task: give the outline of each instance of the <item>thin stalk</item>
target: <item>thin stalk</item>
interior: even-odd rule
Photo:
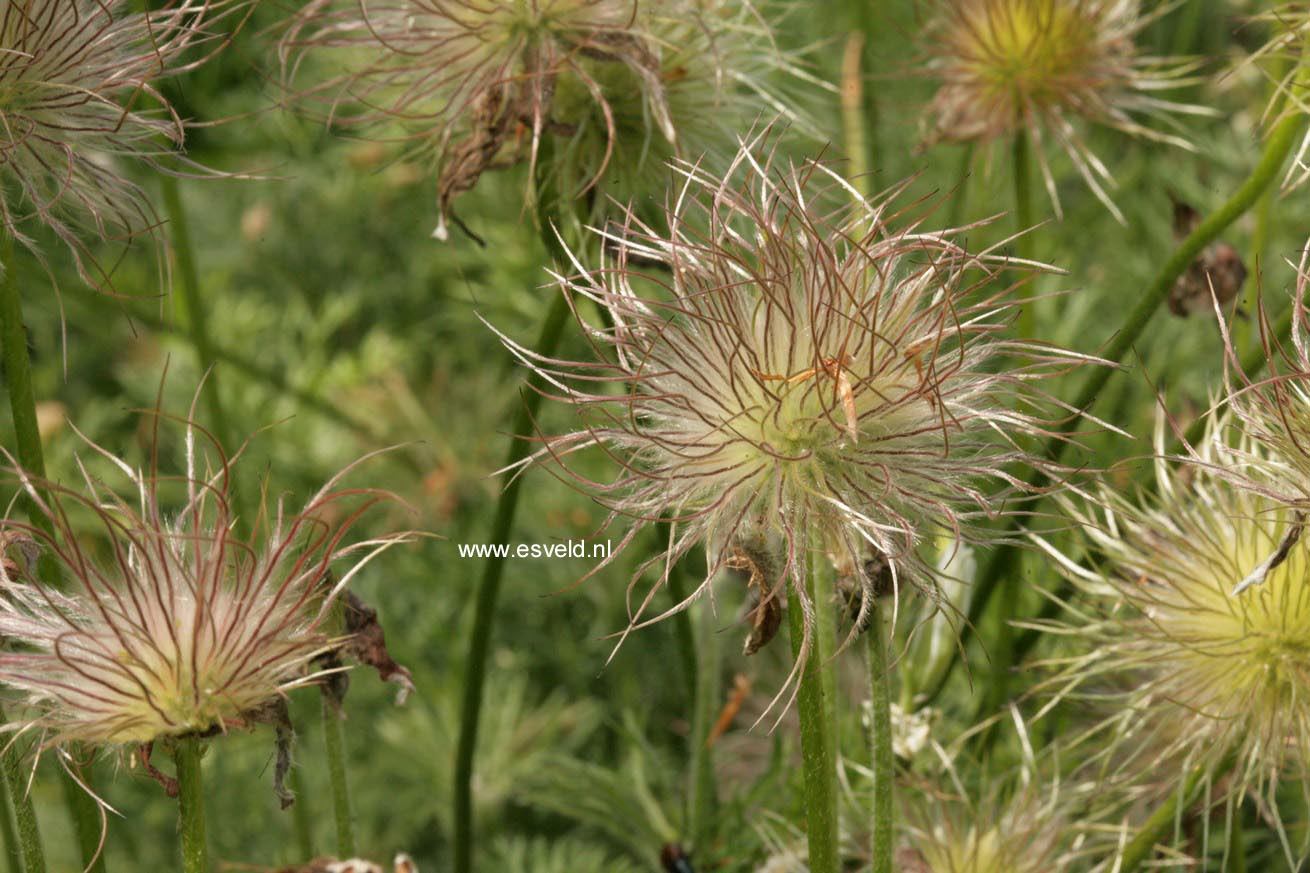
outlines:
[[[186,737],[175,740],[174,753],[179,794],[179,828],[181,840],[182,866],[183,873],[208,873],[209,869],[201,765],[202,741],[195,737]]]
[[[1227,836],[1227,844],[1223,864],[1223,873],[1247,873],[1243,828],[1242,813],[1240,806],[1230,821]]]
[[[1209,243],[1252,207],[1264,191],[1275,179],[1305,123],[1305,116],[1297,111],[1286,115],[1273,129],[1258,163],[1247,178],[1221,207],[1204,220],[1172,253],[1126,318],[1123,325],[1099,356],[1110,363],[1119,363],[1143,334],[1157,311],[1166,299],[1175,281]],[[1044,453],[1053,464],[1058,464],[1070,445],[1068,438],[1102,394],[1105,386],[1118,368],[1103,366],[1094,369],[1071,407],[1077,411],[1064,420],[1045,444]],[[1004,545],[995,549],[979,575],[966,622],[961,625],[961,643],[976,625],[1013,561],[1018,545]],[[952,671],[949,667],[941,673],[933,687],[927,689],[918,702],[921,707],[933,701],[944,686]],[[1026,478],[1026,484],[1033,490],[1045,482],[1047,475],[1042,469],[1033,468]],[[1019,522],[1016,516],[1008,521],[1007,530],[1012,533]],[[1304,85],[1310,73],[1298,80]],[[958,652],[951,666],[959,663]]]
[[[962,146],[956,184],[951,197],[946,226],[951,229],[963,225],[968,214],[968,203],[969,185],[975,153],[975,146],[973,142],[968,142]]]
[[[862,32],[854,31],[848,34],[843,53],[841,77],[841,114],[845,147],[849,170],[848,177],[853,187],[866,199],[869,194],[869,150],[866,127],[861,58],[868,40]]]
[[[322,694],[322,707],[324,738],[327,755],[337,839],[337,856],[342,859],[355,858],[355,846],[350,795],[345,755],[345,745],[342,727],[342,719],[336,705],[327,694]]]
[[[836,755],[832,742],[833,734],[821,671],[829,654],[821,649],[817,631],[809,634],[810,652],[804,654],[806,631],[801,599],[793,590],[789,595],[788,611],[793,655],[806,658],[797,696],[797,703],[801,737],[809,867],[810,873],[838,873],[840,866],[838,831]],[[816,591],[822,587],[817,578],[820,574],[831,574],[827,560],[820,550],[813,549],[807,563],[806,588],[811,603],[823,609],[816,599]]]
[[[218,359],[209,329],[208,310],[204,300],[186,212],[181,199],[177,178],[164,172],[161,177],[161,190],[169,222],[170,238],[180,278],[179,286],[189,336],[202,371],[208,371],[205,395],[210,420],[209,425],[220,445],[231,452],[236,445],[231,436],[230,420],[226,414],[215,365]],[[238,513],[238,525],[249,525],[253,519],[241,518],[245,513]],[[240,508],[239,494],[233,493],[233,502]],[[233,491],[237,491],[237,483],[233,482],[229,484]]]
[[[705,844],[712,838],[709,827],[715,819],[714,811],[717,804],[717,794],[713,771],[713,751],[707,740],[713,726],[712,719],[714,706],[719,694],[719,675],[717,638],[711,621],[692,622],[689,610],[684,610],[673,616],[673,626],[691,719],[691,728],[687,736],[690,779],[687,793],[684,819],[690,834],[692,848]],[[686,599],[685,575],[679,563],[670,568],[667,584],[670,596],[675,604]],[[709,646],[715,647],[714,664],[709,663],[709,650],[697,646],[698,630]],[[660,549],[667,540],[667,524],[656,528],[663,534],[659,541]]]
[[[17,831],[17,840],[25,873],[42,873],[46,870],[42,843],[35,811],[27,789],[29,773],[15,744],[9,743],[2,756],[4,786],[10,802],[13,806]],[[0,726],[8,723],[4,713],[0,709]]]
[[[872,750],[873,794],[873,819],[870,873],[893,873],[894,828],[894,767],[891,714],[891,677],[888,655],[889,641],[883,619],[881,604],[875,603],[870,614],[870,625],[865,632],[869,652],[872,712],[870,737]]]
[[[3,839],[7,873],[23,873],[22,852],[14,822],[14,812],[6,773],[0,767],[0,835]]]
[[[38,424],[27,337],[17,276],[13,240],[9,234],[4,234],[0,249],[3,259],[4,278],[0,283],[0,344],[2,348],[5,382],[9,396],[15,433],[15,446],[18,463],[28,472],[42,479],[45,475],[44,457]],[[29,873],[41,873],[46,869],[37,820],[30,796],[26,790],[27,780],[17,748],[10,747],[4,753],[10,802],[13,806],[25,871]],[[65,796],[80,839],[89,827],[92,833],[99,834],[99,821],[84,821],[83,807],[67,790]],[[54,530],[50,520],[24,497],[32,524],[53,538]],[[41,568],[42,575],[48,574],[50,565],[44,561]],[[94,854],[82,858],[90,866]],[[103,865],[91,866],[94,871],[103,871]],[[5,718],[0,710],[0,723]],[[78,840],[85,847],[86,839]]]
[[[1012,149],[1012,168],[1015,202],[1015,230],[1020,236],[1015,240],[1016,252],[1020,259],[1030,259],[1030,231],[1033,223],[1032,194],[1030,172],[1030,143],[1023,131],[1015,134]],[[1035,302],[1030,301],[1023,306],[1019,318],[1019,334],[1022,339],[1037,337]]]
[[[315,856],[313,834],[313,826],[308,807],[305,802],[306,796],[303,777],[298,767],[293,766],[289,772],[290,786],[295,795],[296,801],[292,808],[294,828],[298,856],[295,860],[299,862],[308,862]]]
[[[460,730],[456,752],[454,787],[454,873],[470,873],[473,868],[473,825],[472,776],[488,655],[505,558],[494,556],[487,559],[477,590],[472,631],[466,658],[464,695],[462,701]],[[529,433],[541,404],[544,383],[535,373],[528,378],[524,397],[513,420],[510,445],[505,459],[505,467],[514,466],[527,456],[529,444],[523,435]],[[500,495],[492,525],[491,542],[508,542],[517,510],[522,478],[515,475]],[[539,354],[551,355],[559,343],[569,312],[566,298],[561,293],[552,301],[534,348]],[[552,251],[557,248],[547,232]]]
[[[722,646],[712,611],[704,608],[693,623],[695,635],[695,654],[697,661],[696,689],[693,707],[692,740],[694,744],[691,757],[692,795],[690,824],[694,847],[708,846],[713,836],[712,828],[716,821],[717,788],[714,776],[712,747],[707,742],[715,723],[716,713],[722,698]]]

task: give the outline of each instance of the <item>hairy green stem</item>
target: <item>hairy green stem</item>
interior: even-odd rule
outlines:
[[[1273,182],[1305,124],[1305,115],[1293,111],[1282,118],[1270,133],[1260,160],[1247,178],[1219,209],[1206,218],[1172,253],[1126,318],[1124,324],[1099,355],[1110,363],[1119,363],[1143,334],[1178,278],[1208,244],[1253,206],[1265,189]],[[1118,369],[1105,366],[1095,368],[1072,405],[1075,410],[1045,443],[1045,455],[1053,464],[1059,462],[1070,444],[1068,439],[1101,395],[1107,382]],[[966,621],[961,626],[961,637],[967,636],[977,624],[998,586],[1015,564],[1016,545],[1010,544],[995,549],[979,575]],[[941,673],[933,687],[926,689],[918,701],[920,706],[929,704],[943,688],[952,671],[948,668]],[[1033,468],[1026,478],[1026,485],[1035,489],[1046,481],[1047,475],[1042,469]],[[1017,516],[1008,521],[1010,532],[1019,524]],[[960,662],[957,653],[951,667]]]
[[[707,602],[702,601],[700,614],[694,620],[697,672],[693,711],[691,773],[692,777],[691,830],[694,847],[708,846],[713,836],[713,829],[716,822],[717,790],[714,774],[712,749],[707,741],[715,725],[716,715],[722,695],[721,669],[722,659],[721,635],[717,633],[713,614]]]
[[[848,34],[843,53],[841,76],[841,113],[844,143],[849,170],[847,175],[852,185],[861,196],[867,198],[870,192],[870,181],[869,174],[871,156],[866,128],[862,57],[868,44],[867,36],[858,30]]]
[[[45,477],[44,454],[39,430],[27,337],[18,282],[12,236],[5,234],[0,249],[4,274],[0,286],[0,344],[3,348],[4,376],[14,423],[16,460],[27,472],[39,478]],[[3,754],[9,775],[9,792],[14,811],[25,870],[29,873],[39,873],[45,869],[44,857],[35,810],[26,788],[27,783],[17,749],[11,748]],[[83,803],[83,789],[65,779],[65,799],[83,850],[83,861],[93,873],[103,873],[103,863],[95,855],[100,829],[99,817]],[[32,524],[53,539],[54,526],[29,498],[23,497]],[[44,578],[53,572],[49,563],[43,560],[40,573]]]
[[[179,793],[179,829],[181,840],[182,866],[183,873],[208,873],[209,868],[201,765],[202,739],[191,736],[175,739],[173,749]]]
[[[683,610],[672,617],[676,645],[683,674],[686,696],[691,713],[691,727],[687,739],[690,778],[686,798],[684,818],[693,849],[712,840],[711,826],[714,822],[717,793],[713,773],[712,749],[706,741],[713,727],[712,718],[719,691],[718,654],[710,664],[709,651],[698,647],[698,632],[717,653],[717,638],[711,620],[693,622],[689,610]],[[667,584],[671,599],[676,605],[687,598],[685,575],[679,563],[669,569]],[[663,549],[668,537],[668,523],[657,526],[658,548]]]
[[[44,853],[35,811],[27,787],[30,774],[16,745],[6,742],[7,746],[0,761],[3,765],[3,781],[6,792],[13,807],[17,831],[16,837],[23,870],[27,873],[45,873]],[[0,708],[0,725],[8,724],[4,712]]]
[[[6,773],[0,767],[0,836],[3,840],[7,873],[23,873],[22,852],[14,822],[14,811]]]
[[[353,829],[352,813],[345,752],[345,744],[342,726],[342,716],[335,704],[326,693],[322,695],[322,710],[325,748],[327,756],[337,840],[336,845],[338,858],[347,859],[355,857],[355,843]]]
[[[466,658],[460,728],[455,761],[454,796],[454,873],[469,873],[473,868],[473,812],[472,781],[479,720],[483,697],[486,669],[496,608],[505,562],[505,557],[492,556],[486,560],[476,594],[473,625]],[[529,443],[523,436],[530,432],[541,404],[543,381],[534,373],[528,379],[524,397],[513,420],[510,445],[505,460],[505,467],[516,465],[528,455]],[[490,542],[507,542],[512,529],[518,505],[522,476],[514,476],[500,495],[492,525]],[[534,348],[539,354],[551,355],[559,343],[569,311],[565,297],[559,293],[552,302]]]
[[[882,615],[882,605],[876,602],[870,612],[870,624],[865,633],[869,653],[872,709],[870,734],[872,754],[873,790],[873,819],[870,873],[893,873],[894,829],[894,767],[891,713],[891,677],[888,651],[890,642]]]
[[[840,866],[838,825],[836,756],[833,744],[834,732],[822,674],[830,653],[822,649],[817,629],[812,627],[808,633],[809,651],[804,653],[807,633],[800,595],[793,591],[789,593],[788,615],[794,657],[805,657],[797,698],[801,738],[809,866],[810,873],[838,873]],[[831,589],[831,571],[826,557],[820,550],[812,548],[807,564],[806,585],[808,598],[818,611],[831,606],[817,597],[826,585],[818,577],[829,576],[826,586]]]

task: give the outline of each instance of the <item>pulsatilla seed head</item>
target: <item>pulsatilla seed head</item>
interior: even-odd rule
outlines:
[[[1107,787],[1120,780],[1139,795],[1153,786],[1142,784],[1142,773],[1176,772],[1181,779],[1198,770],[1233,762],[1233,777],[1215,786],[1234,797],[1275,787],[1284,775],[1303,776],[1304,749],[1310,741],[1310,558],[1301,529],[1305,517],[1291,505],[1234,478],[1234,467],[1268,458],[1267,448],[1244,434],[1229,442],[1234,420],[1229,412],[1210,420],[1210,432],[1183,462],[1157,458],[1154,495],[1133,498],[1106,484],[1066,503],[1066,511],[1090,541],[1091,567],[1044,545],[1083,595],[1070,610],[1077,618],[1042,625],[1049,631],[1085,640],[1081,653],[1056,660],[1062,693],[1082,695],[1104,707],[1115,768],[1105,767]],[[1271,824],[1280,828],[1274,803],[1260,806]],[[1166,794],[1176,789],[1177,780],[1165,780],[1157,788]],[[1245,466],[1247,476],[1257,476],[1258,467]]]
[[[971,539],[988,538],[975,522],[1004,509],[993,490],[1022,490],[1011,465],[1040,462],[1020,447],[1049,424],[1033,411],[1044,405],[1036,381],[1081,359],[1037,344],[1009,342],[999,336],[1033,267],[989,253],[971,254],[953,241],[956,231],[922,232],[916,221],[892,214],[890,198],[835,207],[820,204],[852,201],[850,188],[822,164],[776,161],[764,135],[743,145],[726,175],[710,175],[694,164],[678,163],[665,232],[645,225],[633,214],[603,235],[615,262],[557,277],[597,357],[576,362],[544,357],[505,337],[514,353],[545,380],[548,396],[573,406],[580,424],[572,433],[545,437],[532,462],[550,462],[631,525],[620,541],[625,546],[649,523],[671,520],[667,552],[643,566],[673,561],[698,543],[706,545],[709,577],[746,553],[762,571],[761,596],[802,575],[806,547],[858,556],[882,554],[901,583],[930,575],[914,553],[921,540],[944,528]],[[616,479],[597,481],[572,462],[574,454],[598,447],[621,467]],[[632,609],[632,626],[639,624],[658,584]],[[596,306],[606,313],[600,324],[588,319]]]
[[[157,88],[162,80],[204,62],[204,53],[182,58],[189,49],[214,41],[216,23],[245,5],[234,0],[175,0],[149,12],[137,12],[128,0],[0,0],[0,178],[4,183],[0,217],[6,232],[40,256],[36,228],[44,225],[69,247],[84,278],[96,285],[107,281],[88,250],[88,240],[122,241],[142,233],[153,233],[160,223],[143,189],[127,175],[126,163],[141,162],[158,169],[158,160],[183,143],[184,125]]]
[[[234,534],[229,461],[215,445],[212,453],[197,447],[197,428],[187,424],[185,476],[161,476],[154,460],[142,471],[93,444],[95,463],[105,465],[131,489],[114,490],[80,463],[85,487],[82,492],[36,479],[12,463],[6,470],[45,518],[41,525],[4,521],[3,536],[8,549],[0,590],[0,634],[15,645],[0,653],[0,682],[22,693],[30,712],[14,724],[17,730],[40,732],[51,746],[74,741],[99,745],[149,742],[174,735],[220,732],[257,721],[291,689],[323,678],[310,662],[342,643],[327,620],[341,590],[367,561],[401,537],[346,540],[364,510],[388,496],[370,489],[342,489],[336,476],[293,515],[279,502],[255,521],[260,532],[247,540]],[[38,579],[39,552],[51,557],[63,580]]]
[[[1187,147],[1187,142],[1174,134],[1153,128],[1151,121],[1174,125],[1172,114],[1205,112],[1199,108],[1162,99],[1159,92],[1189,84],[1193,66],[1139,55],[1133,38],[1152,19],[1139,15],[1137,0],[937,0],[938,14],[925,35],[926,67],[940,85],[929,111],[929,142],[940,140],[989,142],[1024,137],[1034,151],[1053,205],[1059,211],[1055,180],[1042,146],[1053,140],[1066,154],[1092,191],[1120,221],[1124,219],[1106,191],[1114,182],[1110,172],[1082,138],[1077,125],[1088,122]]]
[[[313,56],[337,51],[349,69],[299,90],[301,105],[326,104],[332,121],[410,144],[412,153],[435,162],[440,220],[435,236],[445,239],[454,201],[490,170],[525,163],[530,166],[527,200],[571,200],[591,194],[594,205],[649,192],[652,179],[670,156],[731,153],[735,132],[754,123],[762,102],[796,121],[800,116],[771,90],[774,73],[797,70],[775,46],[767,20],[749,0],[393,0],[379,3],[356,0],[316,0],[303,8],[281,41],[288,81],[308,75]]]

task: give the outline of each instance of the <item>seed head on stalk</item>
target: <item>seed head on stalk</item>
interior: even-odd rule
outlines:
[[[1052,139],[1067,156],[1093,193],[1121,222],[1125,220],[1107,192],[1114,180],[1108,168],[1087,144],[1078,127],[1086,122],[1188,148],[1188,142],[1176,134],[1157,129],[1155,122],[1176,129],[1175,113],[1205,113],[1209,110],[1164,99],[1158,94],[1189,84],[1196,65],[1141,55],[1133,43],[1137,33],[1153,19],[1140,14],[1138,0],[936,0],[937,14],[925,33],[925,62],[930,75],[941,83],[929,111],[929,142],[941,140],[989,143],[1022,137],[1030,141],[1056,214],[1060,212],[1056,181],[1043,146]]]
[[[278,500],[255,520],[256,534],[247,539],[236,536],[229,494],[233,462],[195,424],[184,423],[185,474],[170,478],[159,471],[159,413],[155,413],[155,445],[147,469],[138,469],[88,440],[94,463],[78,462],[83,490],[37,480],[10,461],[5,473],[23,490],[54,529],[6,520],[2,533],[7,550],[0,595],[0,635],[13,644],[0,653],[0,683],[20,693],[29,710],[12,724],[15,731],[39,733],[45,746],[60,748],[72,742],[112,748],[183,735],[222,733],[271,718],[292,688],[321,681],[326,675],[312,662],[347,643],[329,620],[346,586],[365,564],[405,535],[388,535],[349,541],[352,530],[367,510],[390,496],[371,488],[342,488],[343,469],[293,514]],[[37,555],[50,554],[64,581],[58,587],[36,579]],[[121,490],[93,471],[103,467],[122,480]]]
[[[720,568],[751,569],[769,598],[794,585],[811,620],[802,580],[806,548],[823,548],[858,568],[874,551],[884,557],[893,585],[931,578],[915,549],[943,529],[973,543],[991,538],[976,522],[1019,510],[1003,497],[1023,491],[1012,470],[1023,464],[1044,464],[1024,447],[1048,430],[1037,380],[1084,359],[1037,344],[1005,340],[999,335],[1035,265],[987,252],[972,255],[953,240],[959,231],[922,232],[917,221],[893,212],[890,196],[871,203],[853,198],[851,188],[821,163],[787,164],[762,135],[744,144],[724,176],[711,175],[693,163],[677,162],[665,233],[631,215],[602,235],[615,261],[590,270],[577,261],[558,281],[596,355],[593,361],[546,358],[505,337],[508,347],[546,381],[548,396],[574,407],[579,423],[574,432],[548,437],[529,462],[549,462],[611,510],[607,523],[632,522],[605,566],[650,523],[672,519],[666,551],[641,565],[629,591],[635,592],[646,569],[659,568],[657,583],[630,603],[630,629],[651,621],[646,611],[673,563],[701,542],[709,559],[705,581],[676,610],[687,607]],[[576,453],[596,447],[616,461],[621,471],[610,481],[594,481],[572,462]],[[864,578],[857,624],[867,616],[874,580]],[[592,324],[584,313],[601,306],[610,324]]]
[[[37,228],[48,227],[71,251],[80,273],[92,284],[105,285],[108,277],[89,251],[88,240],[120,242],[157,230],[160,223],[143,188],[128,175],[127,164],[138,162],[160,170],[160,160],[183,143],[184,123],[157,89],[162,80],[195,67],[207,58],[202,52],[184,59],[189,49],[214,42],[213,24],[243,6],[240,0],[173,0],[150,12],[136,12],[127,0],[0,0],[0,178],[3,182],[0,211],[5,231],[41,258]]]
[[[1114,739],[1098,745],[1108,750],[1107,787],[1119,780],[1135,797],[1154,790],[1158,800],[1199,769],[1213,770],[1231,761],[1233,777],[1213,783],[1221,801],[1239,802],[1250,793],[1268,824],[1282,829],[1274,794],[1284,778],[1304,778],[1304,750],[1310,741],[1310,558],[1304,541],[1287,535],[1301,526],[1296,509],[1259,486],[1260,464],[1269,458],[1269,447],[1236,429],[1231,411],[1211,418],[1208,433],[1184,460],[1156,459],[1154,495],[1131,496],[1105,484],[1065,502],[1068,515],[1085,534],[1089,557],[1081,562],[1040,542],[1082,596],[1070,608],[1070,619],[1037,623],[1040,629],[1083,641],[1076,654],[1056,659],[1055,685],[1065,694],[1091,698],[1109,714],[1102,726]],[[1262,584],[1235,594],[1254,567],[1263,565]],[[1142,773],[1177,774],[1177,779],[1143,785]],[[1242,481],[1234,474],[1232,464],[1245,464]]]
[[[454,200],[473,187],[485,171],[526,162],[529,166],[528,202],[540,197],[542,184],[563,201],[594,193],[593,204],[647,193],[668,157],[728,153],[736,132],[753,124],[762,108],[800,121],[793,101],[776,94],[771,81],[780,69],[810,79],[776,47],[767,17],[749,0],[405,0],[315,0],[304,7],[282,39],[282,58],[290,81],[311,56],[335,49],[349,69],[300,91],[302,105],[326,104],[331,122],[395,137],[435,164],[440,221],[435,236],[445,238]]]

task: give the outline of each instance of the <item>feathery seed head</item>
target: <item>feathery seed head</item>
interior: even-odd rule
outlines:
[[[5,521],[4,545],[21,545],[29,553],[26,569],[10,559],[0,574],[0,635],[19,645],[0,654],[0,682],[23,692],[34,713],[18,727],[47,733],[51,744],[77,741],[99,744],[144,743],[166,736],[222,731],[263,719],[289,689],[320,679],[311,661],[343,642],[329,633],[328,615],[339,593],[363,563],[400,538],[386,537],[346,543],[350,529],[367,507],[387,497],[373,490],[339,490],[337,475],[295,515],[284,512],[280,502],[263,522],[265,534],[249,541],[236,537],[228,496],[230,469],[220,450],[218,471],[203,469],[208,455],[196,447],[194,427],[187,425],[187,473],[180,481],[162,476],[156,469],[139,470],[91,444],[136,493],[118,494],[82,466],[85,493],[37,480],[13,466],[9,470],[56,531],[51,537],[38,526]],[[65,584],[55,587],[37,580],[35,554],[42,548],[53,556]],[[172,497],[180,498],[175,512],[163,505]],[[345,518],[339,523],[324,521],[330,513]]]
[[[87,238],[117,242],[156,228],[159,223],[143,189],[124,174],[121,161],[140,160],[150,165],[183,140],[183,126],[157,88],[162,79],[195,66],[204,59],[182,60],[185,50],[210,39],[206,27],[237,6],[229,0],[177,0],[149,13],[133,12],[127,0],[0,0],[0,178],[4,188],[0,203],[0,220],[9,234],[39,255],[33,226],[48,226],[71,250],[83,275],[95,284],[99,271],[87,250]]]
[[[500,3],[465,0],[402,0],[365,4],[355,0],[316,0],[304,8],[282,41],[282,55],[292,76],[308,51],[334,48],[349,51],[351,70],[310,88],[303,96],[329,101],[334,122],[351,125],[397,124],[398,136],[435,160],[441,221],[436,236],[444,238],[452,203],[488,170],[527,162],[556,196],[568,201],[598,189],[622,201],[639,192],[669,156],[721,153],[736,131],[755,122],[760,101],[794,116],[767,89],[772,70],[785,65],[765,21],[749,0],[522,0]],[[542,192],[530,183],[527,196],[533,201]]]
[[[1221,439],[1232,423],[1226,415],[1212,420],[1210,432],[1189,463],[1156,462],[1156,496],[1136,501],[1105,485],[1079,502],[1067,501],[1067,510],[1106,562],[1104,568],[1086,569],[1045,545],[1070,579],[1099,606],[1071,627],[1057,622],[1047,629],[1086,636],[1086,653],[1065,661],[1061,675],[1071,688],[1085,687],[1114,708],[1108,723],[1132,750],[1123,770],[1136,785],[1145,755],[1158,773],[1161,759],[1172,761],[1187,773],[1235,755],[1237,777],[1228,788],[1239,795],[1252,786],[1271,784],[1286,767],[1298,765],[1310,740],[1310,557],[1298,534],[1301,522],[1288,504],[1236,481],[1227,468],[1236,455],[1256,462],[1266,456],[1263,445],[1243,436],[1231,447]],[[1256,569],[1260,567],[1262,584],[1237,594]]]
[[[940,0],[940,13],[927,38],[928,68],[941,85],[932,103],[930,141],[940,139],[987,142],[1020,136],[1031,142],[1054,208],[1059,212],[1054,177],[1041,147],[1048,138],[1058,143],[1095,194],[1120,221],[1124,220],[1105,189],[1114,183],[1109,171],[1083,140],[1074,124],[1084,121],[1183,146],[1187,142],[1151,128],[1143,120],[1164,120],[1170,113],[1204,111],[1157,97],[1158,92],[1186,84],[1191,67],[1139,55],[1134,45],[1135,34],[1150,20],[1139,15],[1137,0]]]
[[[805,547],[821,532],[824,549],[861,559],[874,549],[888,558],[893,579],[927,576],[914,552],[920,540],[947,529],[970,539],[987,538],[974,524],[979,515],[1005,512],[986,484],[1016,485],[1011,463],[1040,463],[1020,446],[1044,428],[1029,404],[1040,400],[1032,381],[1074,360],[1060,352],[997,338],[1014,303],[1011,293],[1033,270],[990,253],[970,254],[943,233],[896,228],[888,201],[824,210],[821,204],[834,193],[849,202],[849,188],[820,164],[781,166],[756,141],[743,146],[728,173],[719,179],[686,162],[675,165],[682,182],[668,211],[669,232],[656,232],[630,213],[625,227],[604,234],[617,263],[560,277],[560,284],[600,359],[575,362],[548,359],[508,339],[504,341],[578,413],[582,427],[570,434],[547,438],[536,460],[552,459],[631,526],[622,543],[663,515],[675,520],[666,558],[675,559],[698,542],[706,543],[711,574],[745,553],[773,585],[799,573]],[[611,482],[592,482],[571,468],[570,455],[598,446],[623,465]],[[613,326],[589,323],[579,297],[602,307]],[[641,271],[654,262],[668,273]],[[1013,271],[1016,284],[996,280]]]

